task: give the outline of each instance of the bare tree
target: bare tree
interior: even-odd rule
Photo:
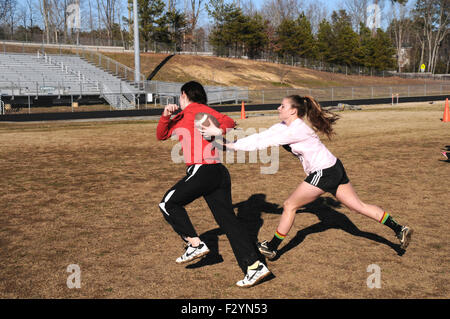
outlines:
[[[6,17],[8,20],[10,30],[11,40],[13,36],[14,34],[14,30],[16,21],[17,11],[16,13],[17,1],[15,0],[10,0],[9,3],[9,9]]]
[[[410,13],[406,4],[398,3],[393,3],[391,12],[392,18],[391,26],[393,35],[394,43],[396,47],[397,65],[398,72],[402,72],[403,60],[403,46],[405,41],[406,35],[410,30],[412,24],[412,20],[408,18]]]
[[[203,0],[188,0],[189,2],[189,8],[185,8],[185,15],[188,22],[189,28],[188,33],[190,33],[193,37],[193,34],[195,30],[199,20],[199,16],[200,14],[203,10],[204,9],[203,4]]]
[[[46,38],[46,43],[50,43],[50,24],[49,20],[50,10],[50,0],[40,0],[39,5],[40,3],[40,9],[41,15],[43,19],[45,36]]]
[[[265,0],[261,10],[263,17],[267,19],[272,25],[276,27],[285,19],[289,19],[293,20],[297,18],[302,11],[302,8],[305,8],[305,4],[303,0]]]
[[[34,24],[34,21],[33,16],[34,18],[33,1],[31,0],[26,0],[26,4],[28,12],[29,20],[31,29],[32,28]],[[26,24],[25,25],[26,27]]]
[[[353,29],[357,32],[359,32],[360,23],[364,23],[365,24],[367,20],[367,10],[371,1],[372,0],[345,0],[343,4],[346,11],[348,13],[352,20]]]
[[[312,33],[317,34],[321,21],[322,21],[327,18],[329,13],[327,7],[325,3],[319,0],[316,1],[312,0],[307,4],[305,14],[311,24]]]
[[[427,71],[434,73],[436,65],[439,49],[442,42],[449,33],[450,26],[449,14],[450,16],[450,4],[448,0],[418,0],[417,2],[415,11],[423,25],[423,49],[427,48],[428,60]]]
[[[257,12],[257,10],[253,1],[251,0],[241,0],[240,2],[242,11],[245,15],[250,16],[254,16]]]
[[[89,25],[91,32],[91,42],[94,43],[93,38],[93,32],[92,32],[94,29],[94,19],[92,9],[92,5],[91,1],[93,0],[88,0],[89,12]]]
[[[13,0],[0,0],[0,23],[2,23],[4,21],[8,14],[10,10],[11,6],[11,1]]]
[[[113,33],[113,29],[115,21],[115,16],[116,18],[115,12],[117,5],[117,0],[97,0],[97,1],[99,12],[98,11],[99,17],[99,21],[101,20],[102,21],[107,33],[108,43],[110,45],[112,45]]]

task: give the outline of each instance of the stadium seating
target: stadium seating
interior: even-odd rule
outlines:
[[[125,109],[130,109],[135,107],[134,103],[135,95],[139,93],[139,90],[129,83],[99,68],[76,55],[20,54],[8,53],[10,54],[0,54],[0,93],[13,96],[25,96],[29,95],[33,96],[50,95],[58,96],[65,95],[77,95],[81,96],[90,95],[99,95],[104,97],[107,102],[116,108]]]

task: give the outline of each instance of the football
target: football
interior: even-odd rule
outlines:
[[[202,126],[207,127],[211,125],[213,125],[220,128],[220,124],[216,118],[210,114],[208,113],[200,112],[195,115],[194,124],[197,129],[200,130]],[[212,137],[204,135],[203,138],[209,141],[212,141]]]
[[[208,127],[212,124],[217,127],[220,127],[220,123],[218,121],[215,117],[208,113],[206,113],[200,112],[195,115],[194,123],[197,128],[201,128],[202,125],[206,127]]]

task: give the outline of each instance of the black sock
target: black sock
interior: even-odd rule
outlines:
[[[276,231],[274,236],[272,239],[268,244],[268,248],[271,250],[277,250],[279,246],[285,237],[287,235],[284,235]]]
[[[399,224],[387,213],[385,211],[383,217],[380,222],[381,223],[387,226],[393,230],[396,234],[400,232],[402,228],[402,225]]]

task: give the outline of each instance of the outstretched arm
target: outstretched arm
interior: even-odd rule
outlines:
[[[254,134],[244,138],[239,139],[231,146],[234,150],[251,151],[259,150],[274,146],[286,145],[298,142],[306,138],[303,135],[291,130],[283,124],[279,123],[274,125],[268,129],[260,133]]]

